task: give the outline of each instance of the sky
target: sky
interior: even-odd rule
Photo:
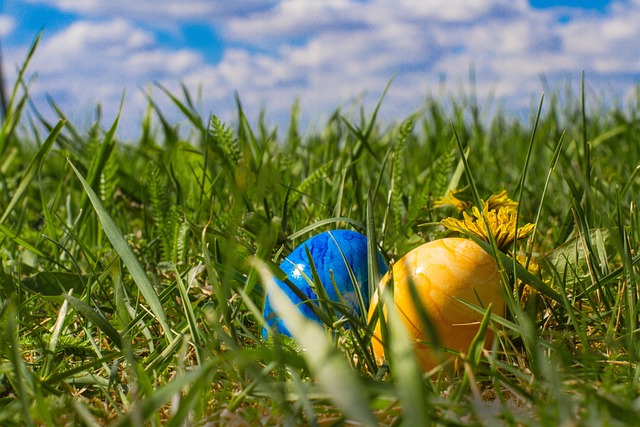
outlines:
[[[519,115],[535,109],[542,95],[564,94],[568,85],[578,93],[583,71],[589,97],[611,103],[630,98],[640,77],[640,0],[584,1],[501,0],[209,0],[0,0],[0,39],[6,88],[11,86],[33,40],[41,30],[43,35],[27,71],[33,107],[46,117],[54,117],[46,97],[51,97],[81,130],[91,123],[96,105],[102,106],[104,126],[109,127],[125,97],[118,134],[123,139],[136,139],[150,95],[174,124],[185,121],[156,83],[180,98],[182,85],[186,86],[204,118],[213,114],[230,123],[236,119],[235,93],[239,95],[248,118],[255,119],[262,110],[268,125],[286,129],[291,108],[298,99],[306,128],[320,126],[338,107],[346,114],[358,112],[361,106],[370,113],[389,82],[393,79],[380,111],[383,120],[400,121],[424,106],[426,97],[462,96],[475,92],[480,103],[490,100],[502,109]]]

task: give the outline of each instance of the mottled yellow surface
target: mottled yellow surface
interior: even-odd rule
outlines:
[[[504,303],[500,286],[500,277],[495,260],[474,242],[466,239],[458,238],[446,238],[427,243],[411,251],[393,265],[394,291],[394,301],[411,337],[415,340],[416,352],[425,371],[433,368],[438,362],[437,354],[431,350],[429,334],[422,325],[409,289],[409,280],[413,281],[422,304],[436,328],[440,342],[443,347],[466,352],[473,338],[477,332],[482,315],[463,305],[456,297],[484,308],[493,303],[492,312],[499,315],[504,315]],[[373,346],[376,357],[380,359],[384,357],[379,322],[374,331]],[[374,295],[368,317],[372,316],[377,304],[377,295]],[[388,272],[381,281],[381,287],[388,283],[390,276]],[[485,344],[489,344],[490,333]]]

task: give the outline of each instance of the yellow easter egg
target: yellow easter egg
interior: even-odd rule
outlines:
[[[423,325],[417,310],[417,304],[421,304],[432,322],[440,344],[444,348],[465,352],[478,331],[483,315],[464,305],[459,299],[481,307],[486,307],[492,303],[492,313],[504,316],[504,301],[500,284],[500,276],[496,261],[473,241],[461,238],[444,238],[427,243],[409,252],[393,265],[394,295],[395,305],[409,335],[414,342],[414,348],[422,367],[426,371],[436,366],[441,360],[442,352],[434,351],[430,334]],[[376,358],[380,361],[384,358],[384,353],[379,320],[374,331],[372,343]],[[409,279],[413,282],[420,300],[415,302],[410,294]],[[378,299],[377,293],[372,300],[369,311],[369,320],[374,314]],[[389,282],[391,277],[388,272],[381,280],[379,291]],[[490,345],[492,335],[488,332],[484,346]]]

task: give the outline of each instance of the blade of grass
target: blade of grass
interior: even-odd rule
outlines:
[[[73,406],[77,414],[82,421],[85,426],[90,427],[97,427],[101,425],[94,416],[89,408],[85,405],[84,401],[79,398],[73,399]]]
[[[208,391],[207,389],[211,383],[211,371],[207,371],[196,378],[191,385],[189,390],[183,396],[180,400],[180,403],[176,409],[173,416],[165,426],[166,427],[178,427],[190,425],[193,421],[190,420],[190,415],[197,403],[207,396]]]
[[[584,195],[584,208],[586,221],[591,224],[593,219],[593,213],[591,209],[591,165],[590,142],[587,136],[587,124],[586,105],[585,82],[585,73],[583,69],[581,80],[581,110],[582,132],[583,153],[584,157],[583,162],[583,173],[584,180],[583,185],[585,190]]]
[[[34,254],[44,258],[48,258],[47,254],[46,254],[32,244],[19,237],[15,232],[0,223],[0,233],[4,234],[5,236],[19,245],[20,245]]]
[[[18,99],[19,88],[24,85],[24,76],[43,33],[39,31],[30,47],[22,66],[20,68],[16,77],[10,100],[9,100],[2,125],[0,129],[0,157],[3,157],[20,119],[21,113],[29,98],[28,93]]]
[[[203,360],[201,339],[194,312],[188,292],[179,272],[175,269],[175,273],[179,291],[188,325],[194,344],[198,365],[201,365]]]
[[[311,301],[306,305],[313,307],[313,311],[324,324],[331,327],[335,323],[336,315],[331,301],[327,294],[325,286],[318,275],[313,257],[310,252],[309,248],[305,244],[305,250],[307,258],[309,262],[311,277],[309,277],[303,273],[304,278],[315,293],[317,297],[317,301]],[[308,301],[308,296],[304,298],[300,298],[302,302]]]
[[[48,352],[46,355],[41,377],[45,378],[49,376],[54,355],[55,355],[56,348],[68,311],[69,302],[65,299],[61,307],[57,318],[53,328],[48,346]],[[71,295],[71,289],[68,294]]]
[[[533,288],[545,296],[552,299],[557,302],[562,303],[562,298],[560,294],[553,289],[547,284],[524,267],[518,263],[514,263],[512,258],[508,255],[500,251],[496,251],[496,255],[498,259],[503,266],[511,266],[508,272]],[[492,248],[490,244],[474,235],[470,233],[465,233],[468,237],[474,241],[488,253],[492,254]]]
[[[86,180],[92,189],[96,190],[102,173],[112,152],[115,147],[115,142],[114,138],[124,103],[125,97],[123,93],[118,111],[118,113],[110,129],[108,130],[98,148],[98,152],[93,158],[88,170]],[[84,194],[80,203],[81,209],[81,213],[79,221],[80,225],[84,223],[84,216],[88,213],[89,199],[86,194]]]
[[[254,266],[258,271],[272,298],[273,307],[277,310],[295,339],[306,350],[303,354],[313,375],[330,396],[334,404],[339,407],[350,417],[366,426],[377,426],[378,423],[369,406],[368,393],[361,381],[355,374],[342,354],[333,345],[323,328],[303,317],[295,306],[273,280],[272,274],[261,260],[255,259]]]
[[[366,319],[366,311],[368,307],[365,301],[368,302],[370,299],[370,294],[366,295],[363,295],[360,287],[352,268],[347,259],[347,258],[330,231],[329,233],[330,237],[334,242],[340,254],[345,267],[349,276],[350,280],[356,294],[358,301],[358,305],[360,308],[360,317]],[[340,300],[343,305],[345,304],[340,292],[336,283],[333,279],[333,272],[331,272],[331,276],[334,289]]]
[[[369,190],[367,193],[366,222],[367,251],[368,271],[368,297],[371,298],[374,294],[381,279],[379,262],[378,259],[378,252],[375,225],[372,194]]]
[[[11,200],[5,209],[4,213],[0,219],[0,224],[6,220],[13,210],[16,205],[28,191],[33,179],[37,176],[38,172],[41,168],[46,155],[48,154],[53,144],[64,127],[66,121],[60,120],[51,132],[32,160],[29,164]]]
[[[544,203],[549,186],[552,174],[556,167],[562,148],[564,144],[564,139],[567,132],[563,132],[560,137],[558,142],[555,148],[549,165],[547,174],[540,198],[535,218],[533,223],[534,227],[531,235],[535,236],[541,216],[542,211],[542,207]],[[531,253],[533,245],[533,238],[530,241],[530,246],[527,251],[528,256]],[[525,267],[529,267],[526,264]]]
[[[128,245],[124,237],[113,220],[108,213],[93,190],[84,178],[69,159],[68,161],[80,181],[92,204],[102,224],[105,234],[131,274],[133,279],[150,307],[151,311],[162,327],[166,341],[171,342],[173,338],[173,334],[169,325],[164,311],[157,294],[150,280],[132,250]]]
[[[403,425],[420,426],[425,426],[430,424],[427,410],[424,406],[428,406],[422,374],[414,348],[414,345],[411,340],[397,308],[394,299],[392,287],[386,285],[380,294],[386,313],[386,322],[388,330],[387,346],[390,366],[399,398],[403,406]]]
[[[168,402],[171,398],[182,391],[186,386],[195,384],[205,381],[210,374],[213,368],[211,363],[206,365],[197,367],[192,371],[177,377],[160,388],[156,390],[149,396],[145,399],[136,402],[129,412],[112,424],[112,427],[133,427],[141,425],[137,423],[146,421],[158,412],[162,406]]]
[[[484,313],[480,326],[469,347],[467,355],[464,361],[465,367],[465,374],[460,385],[457,390],[453,400],[459,402],[467,392],[470,386],[472,388],[475,398],[480,398],[477,385],[474,380],[474,373],[480,361],[485,339],[490,322],[491,316],[492,306],[490,303]]]
[[[172,101],[188,119],[201,133],[205,134],[206,130],[201,117],[193,109],[191,104],[188,99],[187,102],[188,106],[183,103],[174,95],[171,92],[158,82],[155,82],[155,85],[161,89]],[[184,93],[189,93],[185,91]]]
[[[373,149],[369,140],[375,128],[376,119],[383,100],[387,93],[395,77],[395,74],[388,82],[379,99],[375,107],[369,122],[359,128],[350,123],[346,118],[340,116],[343,122],[357,138],[360,144],[355,147],[354,152],[354,157],[359,157],[362,149],[365,148],[378,163],[380,161],[374,149]]]
[[[64,294],[66,301],[80,313],[94,324],[113,341],[118,348],[122,349],[122,338],[118,332],[103,315],[81,300],[69,294]]]
[[[4,325],[3,337],[5,342],[3,346],[3,352],[9,360],[14,372],[14,383],[22,411],[22,422],[29,427],[35,425],[30,412],[30,405],[31,385],[29,384],[30,374],[25,365],[22,357],[18,340],[18,336],[19,330],[17,322],[17,317],[16,309],[12,300],[7,300],[4,305],[0,314],[0,320]]]
[[[343,222],[352,226],[357,229],[361,231],[366,230],[362,223],[352,219],[344,217],[336,217],[334,218],[329,218],[318,221],[295,232],[288,236],[288,240],[293,240],[309,232],[329,224],[339,223]]]

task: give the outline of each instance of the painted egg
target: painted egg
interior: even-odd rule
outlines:
[[[312,288],[309,282],[313,282],[310,264],[305,247],[308,248],[320,280],[330,300],[339,303],[340,298],[335,290],[336,286],[346,305],[357,314],[361,313],[359,300],[347,267],[344,260],[352,270],[360,290],[366,309],[370,299],[368,288],[367,238],[360,233],[348,230],[333,230],[316,235],[307,240],[294,249],[283,261],[280,266],[292,284],[298,288],[310,301],[317,301],[318,297]],[[321,323],[320,319],[315,314],[284,282],[274,278],[277,284],[297,307],[305,317]],[[263,314],[269,326],[276,329],[282,334],[291,336],[283,322],[274,311],[271,305],[269,294],[267,294]],[[380,274],[386,274],[387,268],[380,253],[377,254],[380,268]],[[262,333],[264,339],[268,333],[264,327]],[[331,275],[336,284],[334,288]]]
[[[394,283],[393,294],[395,305],[410,337],[414,343],[414,350],[424,371],[430,370],[443,360],[443,353],[433,350],[432,335],[423,324],[416,305],[420,303],[433,326],[441,347],[463,352],[467,351],[479,328],[483,315],[463,304],[459,299],[480,307],[486,307],[492,303],[492,313],[504,316],[504,301],[500,284],[501,277],[495,260],[477,244],[470,240],[459,238],[445,238],[427,243],[409,252],[394,264],[392,270]],[[375,327],[372,343],[376,358],[380,361],[384,358],[384,353],[379,320]],[[373,296],[368,315],[370,320],[376,309],[378,297],[377,293]],[[413,301],[409,286],[410,280],[414,284],[420,301]],[[383,289],[390,279],[390,275],[386,274],[381,281],[379,289]],[[492,336],[488,330],[485,342],[485,347],[490,344]]]

